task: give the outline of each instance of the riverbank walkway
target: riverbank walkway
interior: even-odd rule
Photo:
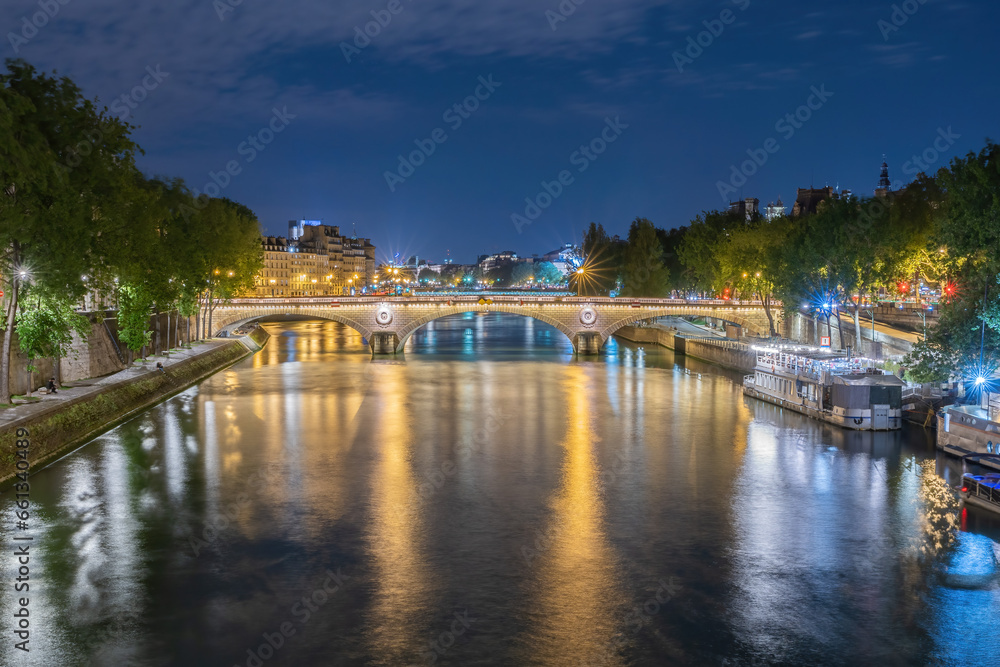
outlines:
[[[114,385],[130,381],[147,374],[160,372],[155,365],[159,362],[166,368],[210,352],[225,344],[231,343],[234,339],[217,339],[213,340],[195,342],[192,347],[172,350],[166,355],[148,357],[145,362],[139,361],[124,370],[104,376],[68,382],[68,386],[59,388],[56,394],[48,394],[35,392],[31,395],[38,400],[27,400],[20,396],[13,407],[0,408],[0,424],[7,425],[21,420],[30,418],[55,407],[59,404],[81,398],[91,394],[96,395]]]

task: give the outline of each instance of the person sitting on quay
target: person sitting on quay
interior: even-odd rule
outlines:
[[[57,388],[55,383],[55,379],[53,376],[49,381],[46,388],[49,394],[57,394]]]

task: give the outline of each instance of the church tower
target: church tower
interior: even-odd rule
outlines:
[[[875,196],[882,198],[886,197],[891,190],[891,183],[888,172],[888,165],[885,159],[885,155],[883,155],[883,161],[881,168],[880,178],[877,186],[875,190]]]

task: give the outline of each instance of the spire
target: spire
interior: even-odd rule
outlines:
[[[878,184],[878,190],[883,190],[887,192],[891,189],[891,183],[888,172],[888,165],[883,154],[883,161],[881,168],[880,178]]]

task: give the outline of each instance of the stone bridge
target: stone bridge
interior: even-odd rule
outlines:
[[[236,299],[215,308],[211,335],[233,329],[251,321],[276,316],[296,316],[326,319],[342,323],[358,331],[368,343],[373,354],[393,354],[401,352],[409,336],[419,327],[441,317],[469,312],[500,312],[534,318],[558,329],[569,338],[578,354],[598,354],[609,337],[620,328],[642,320],[668,316],[713,318],[740,326],[745,332],[766,337],[769,331],[766,316],[760,304],[722,300],[701,300],[562,297],[533,294],[522,296],[481,296],[471,294],[466,296],[354,297],[264,299]],[[772,311],[777,325],[781,317],[779,308]]]

